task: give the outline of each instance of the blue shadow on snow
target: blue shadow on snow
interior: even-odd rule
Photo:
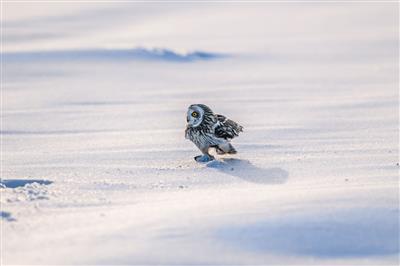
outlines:
[[[207,163],[207,167],[215,169],[226,174],[241,178],[243,180],[254,183],[263,184],[281,184],[286,182],[288,178],[289,174],[287,171],[277,167],[273,168],[261,168],[254,165],[249,161],[240,159],[232,158],[224,158],[220,160],[215,160]]]
[[[3,211],[0,211],[0,218],[10,222],[12,221],[16,221],[16,219],[12,217],[11,213]]]
[[[23,187],[24,186],[28,184],[36,183],[40,185],[49,185],[53,183],[52,181],[39,179],[1,179],[0,182],[0,187],[11,188]]]
[[[244,250],[256,252],[289,255],[298,255],[325,258],[355,258],[386,255],[395,255],[399,253],[399,209],[369,208],[358,208],[345,210],[328,210],[297,214],[289,213],[283,217],[275,218],[253,224],[225,227],[218,229],[216,233],[217,238],[230,245],[232,244]]]

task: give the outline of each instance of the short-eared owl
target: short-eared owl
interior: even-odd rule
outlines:
[[[209,154],[209,149],[215,147],[217,154],[234,154],[237,152],[230,142],[230,140],[239,135],[239,132],[242,132],[243,128],[242,126],[222,115],[216,114],[207,106],[203,104],[194,104],[189,106],[187,113],[187,124],[185,132],[185,137],[193,142],[200,150],[204,154],[194,157],[194,159],[199,162],[205,162],[213,160],[213,156]]]

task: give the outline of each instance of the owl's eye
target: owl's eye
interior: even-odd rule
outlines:
[[[191,117],[197,117],[198,115],[198,113],[197,112],[193,112],[191,115],[193,116]]]

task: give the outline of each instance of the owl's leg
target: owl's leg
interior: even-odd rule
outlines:
[[[198,162],[207,162],[211,161],[215,159],[212,155],[206,154],[202,154],[204,155],[199,155],[194,157],[194,159]]]
[[[211,161],[215,159],[212,155],[209,154],[208,149],[209,148],[204,148],[206,149],[201,149],[201,150],[203,154],[204,155],[199,155],[194,157],[194,159],[198,162],[207,162]]]
[[[198,162],[208,162],[214,160],[214,157],[210,155],[205,154],[203,155],[199,155],[194,157],[194,159]]]

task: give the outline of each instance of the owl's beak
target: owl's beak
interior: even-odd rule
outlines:
[[[189,121],[189,117],[187,115],[186,119],[188,123]]]

